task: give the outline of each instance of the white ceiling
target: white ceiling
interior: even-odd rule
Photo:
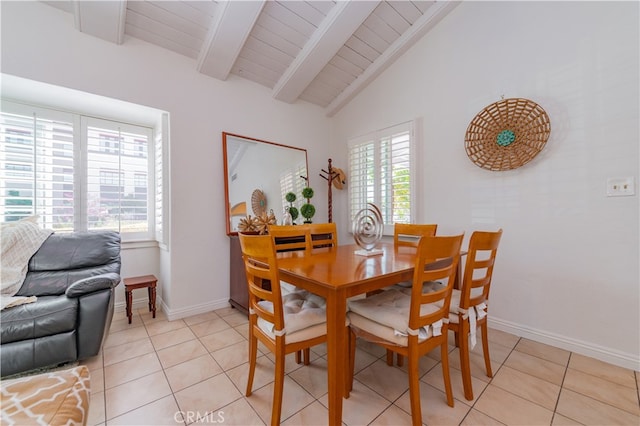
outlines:
[[[306,1],[210,1],[146,0],[124,1],[57,1],[43,2],[74,15],[75,29],[117,44],[126,43],[127,37],[134,37],[194,59],[197,72],[225,81],[230,74],[250,80],[270,88],[275,99],[290,103],[301,100],[324,107],[328,116],[332,116],[427,32],[459,3],[451,1],[361,1],[334,1],[328,0]]]

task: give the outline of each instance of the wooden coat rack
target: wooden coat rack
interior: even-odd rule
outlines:
[[[321,170],[320,176],[327,181],[328,185],[328,222],[331,223],[332,221],[332,186],[334,179],[339,178],[339,174],[332,166],[332,161],[330,157],[328,160],[328,170],[322,169]]]

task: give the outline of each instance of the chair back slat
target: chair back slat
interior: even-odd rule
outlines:
[[[411,303],[409,319],[409,327],[414,330],[427,326],[448,316],[450,300],[460,255],[460,249],[462,242],[463,234],[453,236],[422,236],[419,241],[411,292]],[[443,285],[442,288],[423,294],[424,288],[423,284],[428,281],[439,282]]]
[[[273,237],[275,246],[277,252],[301,250],[310,251],[312,247],[311,244],[311,237],[309,227],[302,225],[269,225],[268,230],[269,235]]]
[[[336,247],[338,244],[337,228],[335,223],[319,223],[317,224],[303,224],[310,230],[312,248],[331,247]]]
[[[239,237],[246,273],[249,295],[250,323],[254,324],[258,316],[273,324],[275,330],[284,330],[284,317],[282,304],[280,284],[275,247],[271,235],[249,235],[240,233]],[[272,313],[258,305],[262,301],[269,301],[273,307]],[[269,281],[271,287],[263,287],[264,281]]]
[[[465,309],[479,304],[488,301],[490,288],[495,262],[497,251],[502,235],[502,229],[495,232],[476,231],[471,235],[462,282],[460,304],[460,308]],[[481,291],[472,291],[476,289],[481,289]]]
[[[406,224],[394,223],[394,246],[396,249],[400,247],[415,247],[417,248],[419,240],[421,236],[435,236],[437,228],[437,224]]]

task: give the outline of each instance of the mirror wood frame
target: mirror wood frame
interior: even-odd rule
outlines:
[[[222,132],[223,161],[224,175],[225,205],[226,231],[228,236],[238,235],[238,232],[232,229],[232,220],[230,200],[229,185],[229,146],[232,141],[246,142],[252,144],[266,144],[262,147],[273,147],[272,154],[275,157],[280,149],[288,149],[298,151],[304,155],[304,159],[307,178],[308,176],[308,158],[306,149],[291,146],[249,137],[227,132]],[[264,158],[264,163],[268,165],[271,161],[270,158]],[[259,176],[256,172],[256,187],[259,186]],[[250,207],[251,206],[247,206],[247,214]]]

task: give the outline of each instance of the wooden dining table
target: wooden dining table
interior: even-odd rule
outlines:
[[[381,242],[375,247],[382,250],[381,254],[366,256],[355,254],[361,248],[356,245],[341,245],[334,247],[317,249],[306,255],[304,251],[283,252],[278,254],[278,267],[281,279],[320,296],[326,298],[328,377],[328,425],[342,425],[342,405],[345,394],[345,382],[348,365],[348,337],[346,323],[347,299],[403,281],[412,280],[415,257],[415,251],[410,249],[394,249],[393,243]]]

